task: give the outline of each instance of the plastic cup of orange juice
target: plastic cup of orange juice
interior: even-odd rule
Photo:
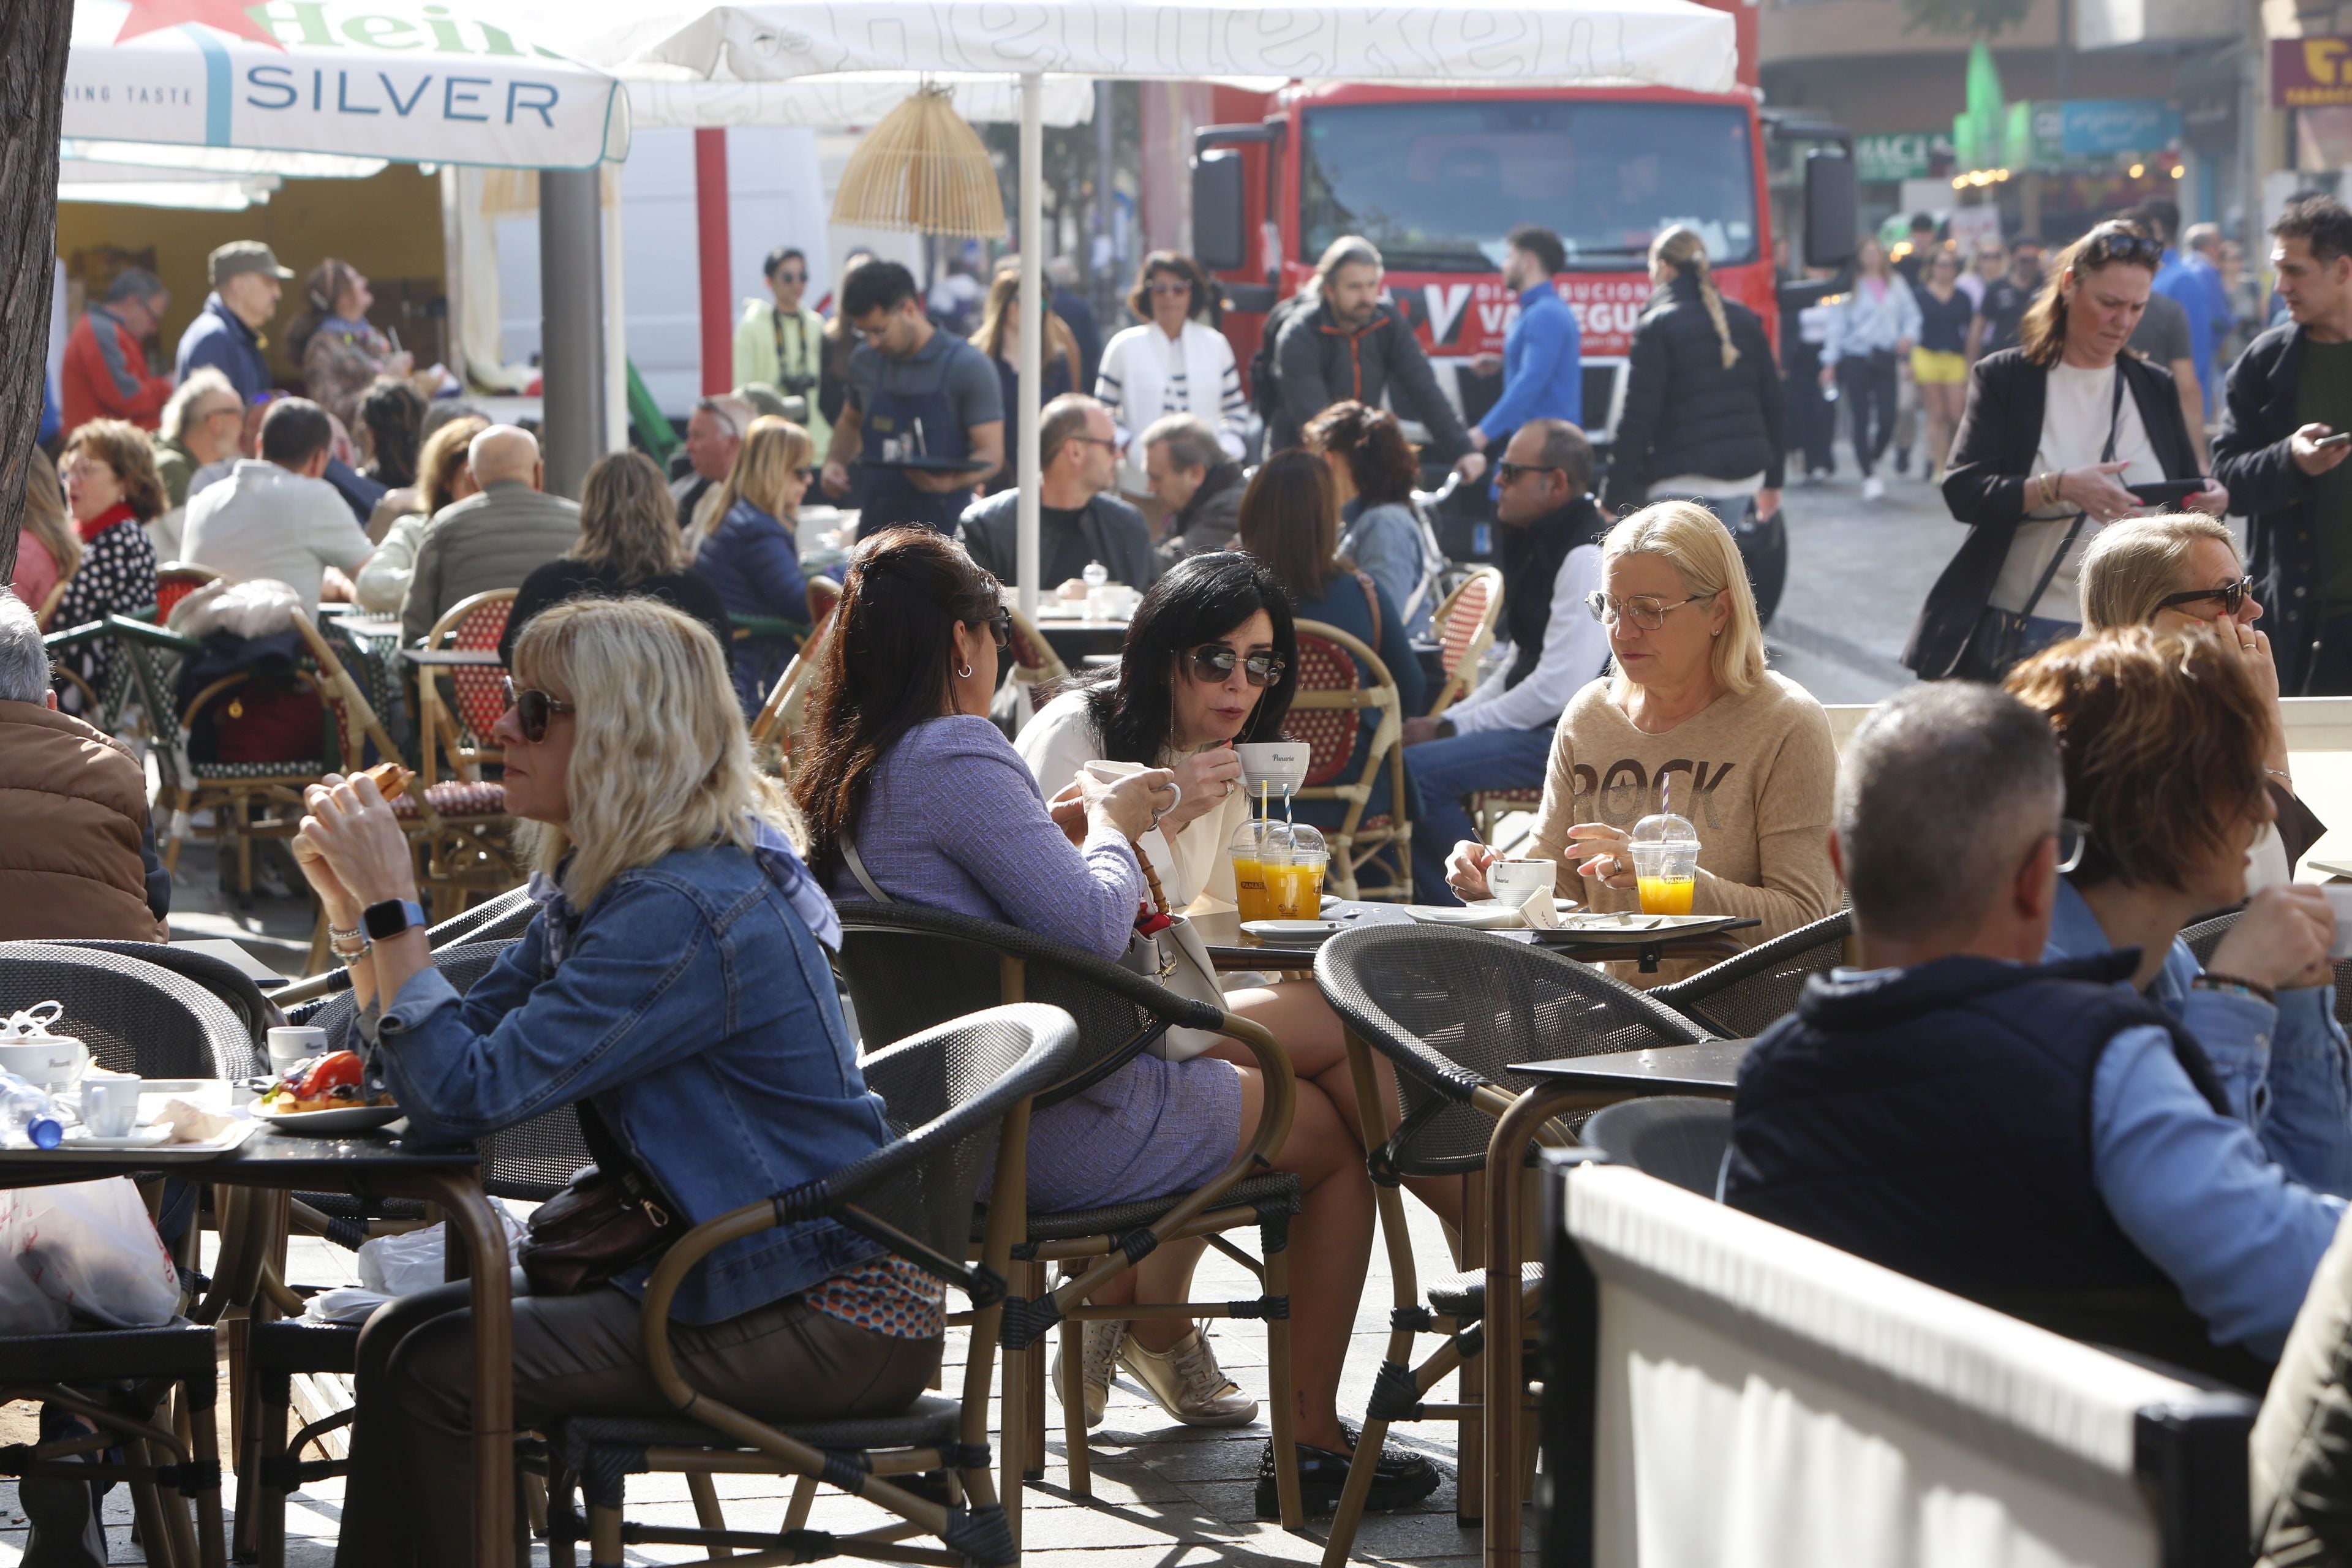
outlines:
[[[1265,841],[1268,833],[1268,825],[1253,819],[1237,829],[1227,849],[1234,869],[1238,919],[1244,922],[1274,918],[1264,861]]]

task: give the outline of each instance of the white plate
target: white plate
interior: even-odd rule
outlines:
[[[1404,905],[1404,910],[1414,920],[1428,923],[1481,929],[1525,928],[1525,918],[1517,905],[1505,905],[1500,900],[1486,900],[1460,906]]]
[[[255,1121],[279,1132],[306,1136],[339,1137],[382,1129],[405,1114],[397,1105],[349,1107],[311,1112],[273,1113],[256,1108]]]
[[[1240,929],[1262,942],[1276,945],[1312,945],[1344,929],[1340,922],[1320,920],[1263,920],[1244,922]]]
[[[99,1137],[78,1128],[67,1133],[61,1146],[68,1149],[86,1149],[95,1151],[115,1151],[151,1148],[164,1144],[171,1137],[172,1130],[168,1125],[156,1124],[135,1128],[131,1134],[120,1137]]]

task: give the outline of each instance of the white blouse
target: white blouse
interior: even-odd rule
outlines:
[[[1215,429],[1228,456],[1237,460],[1244,454],[1244,434],[1246,406],[1231,344],[1223,335],[1201,321],[1188,321],[1174,341],[1155,323],[1142,323],[1114,334],[1104,349],[1095,394],[1130,437],[1138,439],[1153,422],[1169,414],[1192,413]],[[1147,493],[1142,449],[1132,444],[1120,464],[1120,485],[1129,494]]]

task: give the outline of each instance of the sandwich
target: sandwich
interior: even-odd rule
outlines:
[[[386,802],[397,801],[404,793],[414,773],[397,761],[387,761],[363,770],[352,776],[355,779],[363,777],[373,781]]]

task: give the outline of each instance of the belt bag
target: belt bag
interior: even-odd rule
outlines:
[[[569,1296],[607,1281],[666,1250],[684,1229],[675,1210],[622,1148],[593,1105],[583,1100],[574,1107],[584,1140],[598,1163],[582,1172],[531,1215],[519,1259],[535,1296]]]

